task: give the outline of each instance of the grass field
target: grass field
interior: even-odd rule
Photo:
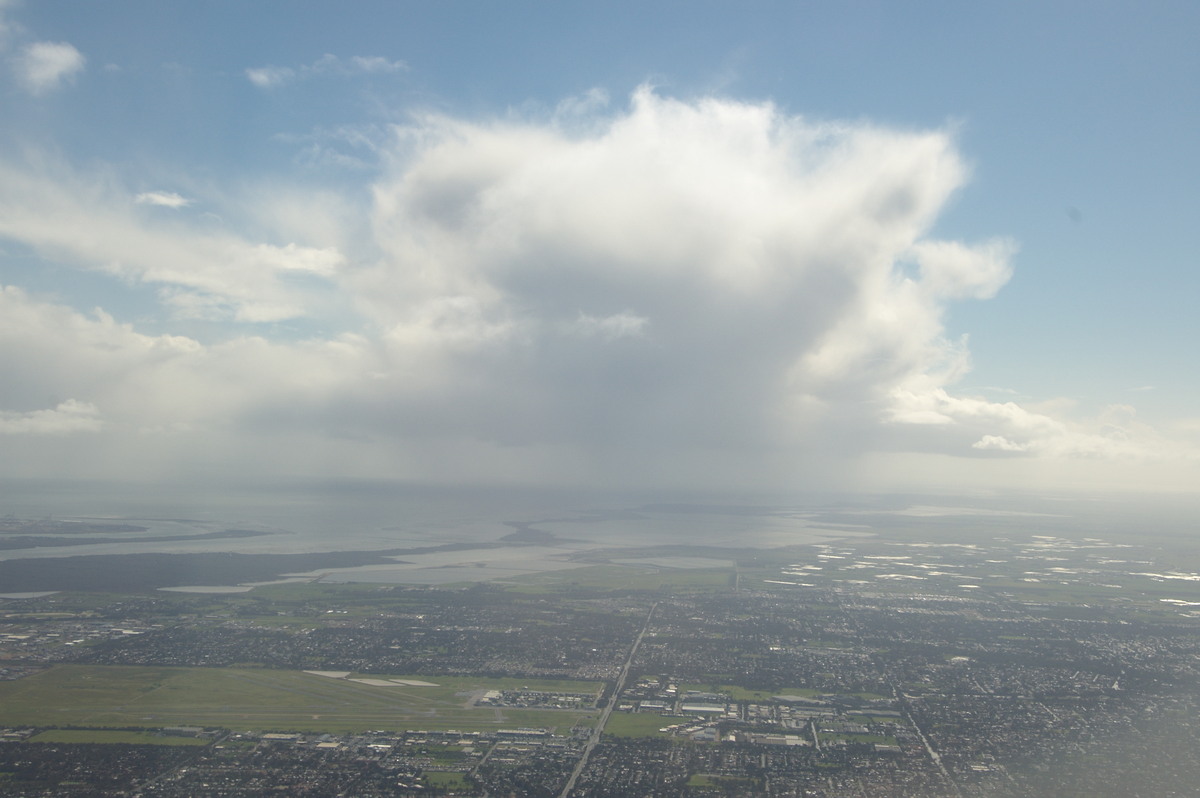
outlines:
[[[143,745],[184,746],[207,746],[212,740],[178,736],[165,736],[149,732],[102,729],[52,729],[40,733],[29,739],[32,743],[117,743]]]
[[[651,713],[612,712],[604,729],[606,735],[617,737],[637,737],[666,736],[658,729],[674,724],[682,722],[688,719],[667,717]]]
[[[471,789],[472,785],[463,774],[455,772],[433,771],[426,771],[422,774],[424,779],[429,785],[445,790],[466,790]]]
[[[380,687],[293,671],[225,668],[185,668],[63,665],[23,679],[0,683],[0,725],[10,725],[159,728],[178,724],[256,731],[354,732],[375,729],[401,730],[405,729],[483,731],[512,727],[552,728],[564,733],[577,724],[595,725],[596,711],[579,711],[470,707],[471,698],[480,691],[526,686],[543,690],[597,691],[598,683],[581,682],[413,676],[407,677],[436,683],[436,687]]]

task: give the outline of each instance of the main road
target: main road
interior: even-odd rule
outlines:
[[[585,746],[580,759],[561,793],[559,798],[569,798],[579,777],[585,768],[593,750],[600,740],[609,717],[623,691],[636,653],[649,627],[653,615],[658,605],[657,601],[650,609],[643,626],[632,646],[617,680],[615,688],[602,712],[598,721]]]

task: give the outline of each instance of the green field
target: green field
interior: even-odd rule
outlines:
[[[207,746],[212,740],[178,736],[165,736],[151,732],[102,729],[52,729],[40,733],[29,739],[32,743],[94,743],[178,746]]]
[[[438,771],[425,771],[422,775],[427,784],[445,790],[467,790],[471,789],[473,785],[462,773]]]
[[[637,737],[666,736],[658,730],[667,726],[686,721],[686,718],[676,718],[663,716],[655,713],[643,713],[613,712],[609,717],[604,730],[605,734],[617,737]]]
[[[512,727],[552,728],[563,734],[576,725],[595,725],[596,711],[521,709],[468,706],[478,691],[527,686],[532,689],[595,692],[600,686],[593,682],[409,676],[436,683],[436,687],[380,687],[299,672],[262,669],[60,665],[24,679],[0,683],[0,725],[67,726],[122,728],[157,728],[179,724],[253,731],[357,732],[373,729],[401,730],[405,729],[483,731]]]

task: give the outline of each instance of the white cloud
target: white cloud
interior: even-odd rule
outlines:
[[[325,54],[314,62],[295,68],[271,65],[246,69],[245,73],[250,82],[262,89],[272,89],[295,80],[327,75],[342,76],[392,74],[408,71],[408,66],[403,61],[393,60],[378,56],[353,56],[347,59],[343,59],[331,54]]]
[[[375,235],[386,256],[350,277],[363,312],[424,346],[423,366],[449,385],[477,384],[481,370],[505,377],[487,389],[450,396],[443,409],[477,434],[513,445],[561,445],[579,448],[601,463],[622,452],[708,450],[710,460],[743,452],[786,451],[813,462],[881,447],[976,457],[999,452],[1050,458],[1142,459],[1173,451],[1149,427],[1063,419],[1016,405],[952,395],[951,388],[970,368],[966,341],[945,338],[942,319],[949,302],[992,298],[1008,279],[1015,244],[1005,238],[973,243],[935,239],[929,233],[936,215],[968,176],[949,132],[897,132],[864,124],[811,123],[766,105],[717,100],[674,101],[642,89],[627,111],[605,112],[603,103],[571,105],[583,125],[508,120],[480,123],[429,115],[400,130],[391,171],[375,185]],[[449,300],[470,313],[429,313]]]
[[[85,407],[104,407],[112,428],[127,433],[142,430],[187,427],[208,431],[227,426],[237,427],[240,417],[271,407],[308,402],[352,384],[354,375],[368,370],[371,346],[352,335],[323,341],[275,344],[254,336],[243,336],[206,346],[193,339],[175,335],[148,336],[98,310],[85,315],[53,302],[39,299],[13,286],[0,287],[0,371],[8,376],[0,392],[0,407],[29,406],[41,395],[74,392],[81,402],[67,406],[81,416]]]
[[[1139,421],[1133,408],[1125,405],[1111,405],[1093,418],[1075,418],[1071,402],[1050,402],[1037,409],[1010,402],[998,403],[975,397],[954,396],[943,388],[925,386],[911,390],[901,387],[894,392],[890,419],[901,424],[931,424],[940,428],[939,437],[927,438],[924,448],[962,454],[961,443],[974,437],[971,449],[979,453],[1021,454],[1060,461],[1082,460],[1198,463],[1200,459],[1195,448],[1182,442],[1169,440],[1153,428]]]
[[[1026,445],[1015,443],[1002,436],[992,435],[985,435],[978,441],[971,446],[975,449],[989,451],[1014,452],[1024,452],[1028,450],[1028,446]]]
[[[510,369],[520,392],[498,391],[489,398],[517,418],[534,411],[544,423],[522,420],[490,434],[605,448],[617,440],[667,447],[693,441],[755,447],[797,444],[850,396],[869,426],[893,386],[914,373],[945,380],[964,369],[962,345],[942,340],[940,319],[946,299],[989,294],[1006,278],[1005,245],[929,241],[926,234],[940,207],[967,174],[947,132],[900,133],[867,126],[813,124],[765,106],[710,99],[686,104],[641,90],[630,108],[572,135],[549,125],[504,121],[484,125],[431,116],[399,132],[402,158],[375,188],[375,235],[387,256],[351,278],[362,307],[381,324],[410,327],[447,296],[472,298],[471,327],[488,323],[502,331],[477,356]],[[605,352],[572,348],[559,331],[616,331],[628,345]],[[443,369],[475,369],[478,363],[460,353],[440,364]],[[929,273],[907,278],[902,264],[915,258]],[[439,338],[452,338],[441,316]],[[540,403],[525,404],[528,392],[538,393]]]
[[[546,118],[479,121],[420,115],[379,148],[384,170],[366,190],[371,208],[300,187],[204,201],[263,234],[237,233],[187,215],[139,213],[138,198],[107,181],[50,165],[0,166],[0,233],[50,258],[157,286],[164,306],[177,316],[274,321],[305,315],[332,332],[306,340],[268,340],[225,327],[225,339],[205,344],[184,336],[148,336],[100,311],[83,313],[10,287],[0,294],[0,408],[44,408],[66,396],[104,412],[104,427],[88,439],[96,462],[187,463],[223,462],[248,473],[370,473],[380,476],[772,487],[839,478],[860,454],[912,455],[955,458],[957,473],[1020,472],[1031,463],[1195,462],[1194,449],[1171,445],[1124,407],[1083,419],[1069,403],[1019,404],[956,394],[953,386],[970,367],[966,341],[946,338],[942,319],[950,303],[992,297],[1008,277],[1014,245],[1003,239],[975,243],[937,239],[930,233],[937,215],[968,175],[948,131],[897,131],[866,124],[814,123],[771,106],[718,99],[674,100],[640,89],[626,109],[583,100]]]
[[[248,68],[245,72],[251,83],[260,88],[269,89],[282,85],[295,77],[295,71],[290,68],[271,66],[256,68]]]
[[[135,203],[140,204],[145,204],[176,209],[188,206],[193,201],[173,192],[165,192],[153,191],[138,194],[135,198]]]
[[[911,254],[919,265],[922,281],[936,295],[949,299],[990,299],[1011,277],[1009,262],[1015,252],[1015,245],[1009,240],[996,240],[977,247],[967,247],[957,242],[939,241],[921,241],[912,248]]]
[[[78,432],[95,432],[101,429],[103,425],[98,409],[92,404],[77,401],[72,399],[58,404],[55,408],[39,410],[22,413],[0,410],[0,435],[63,435]]]
[[[36,95],[44,94],[54,90],[70,80],[85,67],[85,58],[73,45],[63,42],[34,42],[24,48],[17,59],[16,63],[19,79],[29,92]]]
[[[186,228],[140,217],[132,209],[146,194],[131,199],[105,179],[81,176],[63,167],[42,163],[40,172],[0,163],[0,234],[34,248],[44,255],[131,280],[164,286],[163,298],[186,315],[254,321],[274,321],[307,315],[313,302],[319,301],[319,292],[294,280],[299,274],[328,279],[345,261],[335,248],[307,246],[293,241],[283,245],[253,242],[228,232]]]

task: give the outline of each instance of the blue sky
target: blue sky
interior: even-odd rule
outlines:
[[[1197,270],[1189,233],[1200,210],[1196,190],[1200,7],[1178,3],[387,3],[2,2],[0,22],[0,281],[7,289],[0,334],[0,440],[10,451],[6,475],[200,479],[228,474],[655,485],[865,489],[1131,488],[1188,490],[1196,483],[1200,430],[1195,369]]]

